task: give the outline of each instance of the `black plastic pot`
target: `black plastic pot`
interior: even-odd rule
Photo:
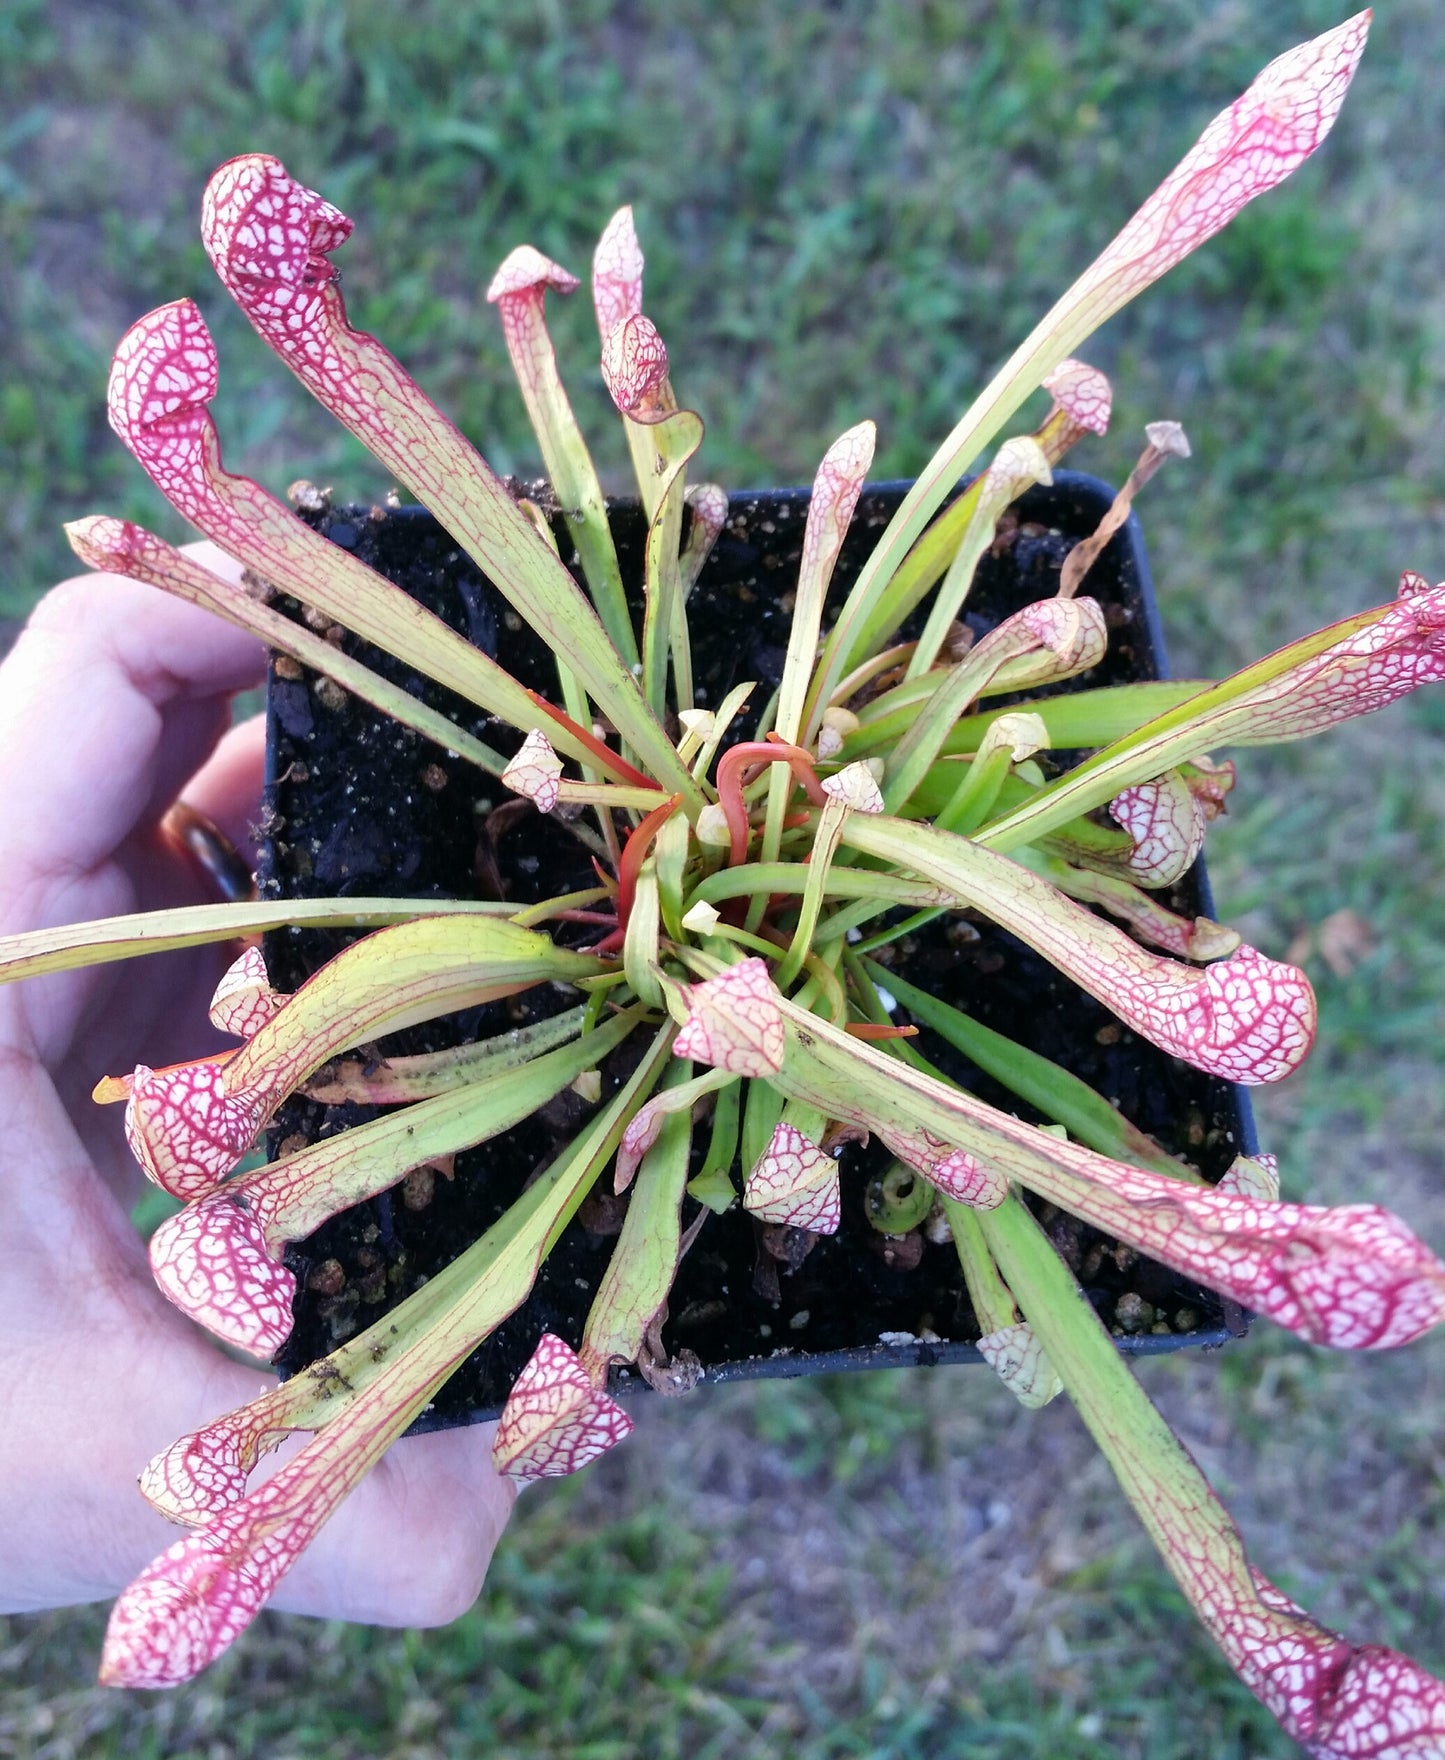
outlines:
[[[359,895],[535,898],[590,881],[590,863],[571,837],[493,782],[289,662],[277,663],[269,684],[267,820],[260,881],[264,898]],[[862,1192],[883,1158],[853,1146],[843,1154],[844,1227],[791,1269],[762,1250],[756,1225],[739,1209],[709,1220],[679,1271],[663,1342],[696,1352],[710,1381],[978,1360],[971,1309],[951,1244],[890,1243],[867,1222]],[[1077,1073],[1163,1144],[1214,1178],[1256,1142],[1245,1092],[1188,1068],[1142,1040],[1007,933],[967,914],[922,932],[900,972]],[[570,1094],[522,1127],[457,1159],[454,1179],[413,1182],[334,1219],[289,1254],[300,1283],[295,1330],[277,1365],[292,1374],[383,1314],[488,1228],[577,1125]],[[733,496],[728,524],[689,602],[702,705],[715,704],[736,681],[756,678],[767,692],[781,668],[808,493],[789,491]],[[406,588],[536,689],[556,691],[552,657],[423,509],[337,509],[319,516],[320,529]],[[494,1414],[544,1329],[577,1343],[618,1220],[605,1203],[585,1207],[544,1265],[531,1300],[469,1358],[416,1427],[444,1427]],[[1047,1229],[1128,1353],[1219,1345],[1244,1322],[1209,1292],[1043,1205]],[[1112,493],[1094,478],[1062,473],[1016,505],[1016,521],[982,563],[966,612],[979,634],[1028,601],[1053,594],[1062,557],[1102,517]],[[1168,676],[1142,538],[1132,518],[1090,572],[1085,590],[1103,602],[1111,630],[1111,651],[1099,668],[1059,689]],[[384,1042],[397,1054],[460,1042],[565,1004],[551,995],[456,1016]],[[272,982],[289,990],[353,937],[346,932],[284,931],[267,938]],[[834,579],[834,595],[846,591],[907,487],[889,483],[864,493]],[[270,1133],[271,1152],[362,1122],[368,1110],[290,1101]],[[349,637],[346,646],[485,737],[488,719]],[[924,1052],[983,1098],[1028,1118],[1029,1109],[925,1032]],[[644,525],[637,507],[619,503],[613,519],[625,579],[640,578]],[[1164,901],[1187,915],[1212,911],[1202,863]]]

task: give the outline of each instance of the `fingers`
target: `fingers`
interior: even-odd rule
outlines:
[[[232,585],[240,585],[244,571],[242,564],[209,540],[199,540],[179,547],[182,553],[189,556],[211,572]]]
[[[32,1420],[0,1433],[0,1597],[10,1606],[55,1605],[112,1594],[177,1537],[133,1490],[134,1473],[177,1436],[256,1396],[265,1374],[223,1359],[155,1295],[123,1213],[99,1187],[66,1120],[30,1118],[23,1190],[34,1202],[12,1204],[7,1226],[30,1242],[30,1271],[0,1294],[14,1374],[8,1405]],[[0,779],[7,813],[0,817],[0,883],[13,877],[12,904],[36,888],[63,893],[67,879],[98,869],[181,792],[235,840],[244,839],[260,795],[262,730],[254,721],[227,734],[230,697],[263,676],[263,649],[251,636],[152,589],[112,575],[62,583],[40,606],[0,674]],[[413,1438],[396,1446],[344,1504],[284,1580],[275,1605],[317,1615],[389,1624],[428,1625],[453,1619],[473,1601],[515,1495],[490,1465],[490,1426]],[[240,570],[211,545],[190,547],[203,563],[235,579]],[[131,842],[120,868],[144,845]]]
[[[250,866],[255,866],[256,852],[253,835],[260,807],[265,755],[265,715],[257,715],[230,728],[208,760],[180,791],[180,798],[210,819],[236,847]]]
[[[84,871],[102,861],[147,814],[162,808],[205,762],[228,723],[230,695],[260,682],[264,661],[262,644],[243,632],[150,587],[114,576],[99,574],[63,583],[42,601],[0,672],[0,752],[4,752],[5,821],[0,837],[29,871]]]

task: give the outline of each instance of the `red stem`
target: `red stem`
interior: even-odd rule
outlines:
[[[679,792],[647,814],[630,834],[624,846],[618,870],[617,928],[614,933],[619,943],[624,940],[641,868],[651,844],[663,825],[679,806],[683,797]],[[610,935],[602,945],[606,947],[614,938]]]
[[[787,762],[815,805],[826,806],[828,798],[823,791],[810,754],[800,746],[787,743],[770,734],[767,740],[742,742],[732,747],[717,764],[716,787],[730,835],[729,866],[741,865],[746,858],[749,835],[748,815],[742,792],[745,779],[740,772],[780,761]]]
[[[636,786],[647,788],[656,787],[653,779],[629,764],[590,731],[583,728],[563,711],[552,704],[539,692],[529,689],[526,694],[554,721],[564,727],[596,757],[600,765],[618,779]]]

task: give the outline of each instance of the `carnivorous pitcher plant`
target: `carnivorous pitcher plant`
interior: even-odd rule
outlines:
[[[520,1480],[575,1471],[621,1441],[632,1422],[607,1387],[612,1366],[637,1363],[667,1381],[657,1321],[690,1232],[730,1206],[812,1236],[840,1226],[839,1148],[866,1137],[883,1144],[956,1244],[986,1360],[1026,1405],[1070,1393],[1185,1593],[1239,1675],[1313,1754],[1350,1757],[1445,1753],[1445,1688],[1403,1655],[1326,1632],[1256,1572],[1199,1470],[1151,1407],[1029,1205],[1040,1198],[1319,1345],[1368,1350],[1406,1345],[1445,1318],[1445,1264],[1386,1210],[1282,1202],[1270,1157],[1241,1158],[1215,1186],[1074,1079],[1020,1048],[995,1048],[996,1073],[1055,1124],[1030,1125],[945,1079],[912,1041],[918,1027],[968,1033],[967,1016],[895,976],[876,958],[926,916],[967,910],[991,918],[1172,1057],[1239,1084],[1276,1082],[1309,1053],[1317,1011],[1308,980],[1219,923],[1166,910],[1159,894],[1189,868],[1234,776],[1225,748],[1302,738],[1445,676],[1445,587],[1406,572],[1395,595],[1215,683],[1039,695],[1098,663],[1111,638],[1087,570],[1153,470],[1189,447],[1176,423],[1159,422],[1105,526],[1068,556],[1058,590],[969,643],[960,621],[976,568],[1009,504],[1109,421],[1110,385],[1074,354],[1095,329],[1309,156],[1330,130],[1366,41],[1364,12],[1265,67],[1025,339],[939,447],[844,596],[829,581],[873,457],[874,427],[860,421],[829,447],[814,481],[781,681],[699,707],[688,635],[689,593],[727,511],[720,490],[689,482],[704,425],[673,391],[667,349],[642,307],[643,261],[627,208],[605,227],[591,271],[603,378],[620,415],[648,527],[640,599],[619,565],[601,485],[557,369],[544,302],[578,287],[570,272],[525,245],[502,261],[490,290],[560,511],[560,527],[503,482],[377,340],[349,325],[333,259],[353,222],[262,153],[223,164],[204,194],[203,242],[224,285],[271,348],[434,515],[556,657],[555,690],[539,694],[223,462],[211,414],[218,360],[199,308],[183,299],[141,318],[118,345],[109,391],[112,426],[173,504],[271,591],[234,588],[138,525],[99,515],[67,528],[85,563],[154,584],[229,619],[523,797],[594,864],[596,883],[528,905],[362,897],[219,905],[35,931],[0,941],[6,980],[208,941],[245,943],[211,1011],[236,1048],[180,1066],[98,1077],[148,1177],[182,1203],[150,1242],[164,1295],[234,1349],[269,1359],[289,1337],[296,1281],[284,1253],[329,1217],[504,1131],[571,1089],[584,1121],[509,1210],[445,1269],[324,1360],[177,1442],[144,1469],[141,1491],[187,1531],[122,1594],[108,1628],[101,1678],[136,1687],[182,1682],[234,1641],[329,1515],[463,1360],[526,1300],[545,1257],[599,1180],[628,1196],[612,1259],[579,1338],[543,1334],[505,1403],[493,1450],[498,1470]],[[544,989],[554,1004],[527,1025],[444,1053],[337,1060],[411,1024]],[[287,1096],[334,1097],[344,1091],[379,1108],[372,1119],[261,1167],[246,1158]],[[273,989],[255,937],[285,923],[365,930],[292,995]],[[317,633],[335,624],[399,658],[471,707],[459,720],[427,707]],[[257,1460],[294,1431],[310,1439],[251,1491]],[[1031,432],[1015,418],[1040,386],[1053,403]],[[312,614],[295,621],[267,602],[281,593]]]

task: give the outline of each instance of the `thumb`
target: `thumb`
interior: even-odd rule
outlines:
[[[281,1610],[388,1626],[433,1626],[448,1623],[468,1610],[479,1593],[494,1550],[516,1499],[515,1487],[492,1467],[490,1448],[496,1425],[492,1423],[400,1439],[340,1508],[281,1583],[272,1604]]]

